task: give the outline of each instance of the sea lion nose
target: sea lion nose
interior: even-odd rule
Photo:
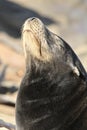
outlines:
[[[29,21],[32,21],[37,18],[33,17],[29,19],[31,20]]]

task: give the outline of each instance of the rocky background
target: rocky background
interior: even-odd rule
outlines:
[[[85,69],[87,70],[87,0],[0,0],[0,119],[2,119],[7,122],[9,122],[13,124],[15,124],[15,103],[18,89],[25,70],[25,63],[23,53],[21,36],[21,32],[22,26],[25,20],[30,17],[37,17],[41,19],[47,26],[51,31],[57,34],[62,37],[65,41],[67,41],[76,53],[81,61]],[[6,128],[0,128],[0,130],[6,130]]]

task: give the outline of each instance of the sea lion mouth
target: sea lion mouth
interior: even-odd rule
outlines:
[[[34,38],[36,42],[35,43],[38,47],[39,48],[40,56],[42,55],[41,52],[41,40],[40,42],[39,38],[37,38],[31,30],[27,29],[23,31],[23,33],[27,33],[25,32],[30,33],[34,36],[32,37]],[[33,40],[34,39],[32,39],[32,40]]]
[[[24,29],[22,33],[29,32],[31,32],[31,30],[27,29],[25,31]]]
[[[40,59],[38,60],[42,60],[46,61],[50,59],[51,58],[51,54],[47,51],[49,51],[49,46],[47,42],[46,35],[46,28],[42,22],[43,21],[41,21],[37,18],[29,18],[31,19],[27,19],[24,24],[22,32],[23,44],[24,44],[25,56],[27,55],[26,52],[27,54],[26,50],[28,50],[29,53],[34,57]]]

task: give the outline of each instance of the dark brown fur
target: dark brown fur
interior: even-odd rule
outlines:
[[[26,72],[24,77],[21,83],[17,99],[16,108],[16,116],[17,130],[87,130],[87,116],[85,116],[87,112],[87,75],[85,70],[77,57],[73,51],[65,41],[56,35],[49,31],[41,21],[37,18],[31,18],[26,21],[24,25],[22,34],[23,36],[23,40],[25,52],[26,62]]]

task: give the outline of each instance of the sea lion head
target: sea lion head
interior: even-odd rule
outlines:
[[[53,33],[49,31],[40,19],[33,17],[34,18],[30,18],[26,20],[23,26],[22,34],[23,40],[24,49],[25,51],[25,55],[27,58],[27,54],[26,52],[31,53],[29,54],[39,60],[44,62],[51,61],[52,58],[53,60],[53,53],[55,53],[56,48],[55,50],[56,45],[58,49],[58,45],[54,43],[56,43],[57,36],[53,34]],[[53,46],[55,47],[52,47]]]
[[[42,130],[49,129],[60,130],[65,130],[78,119],[81,114],[86,107],[87,107],[87,103],[86,90],[87,89],[86,84],[76,73],[74,73],[72,66],[74,62],[74,68],[77,67],[79,68],[74,61],[74,58],[77,62],[77,64],[81,64],[80,63],[79,61],[75,59],[75,55],[73,51],[71,51],[70,47],[60,38],[56,35],[49,31],[43,23],[42,21],[37,18],[30,18],[25,21],[23,28],[22,34],[25,52],[26,58],[26,62],[27,60],[28,64],[26,68],[27,69],[21,85],[18,97],[17,104],[17,118],[16,116],[18,127],[19,129],[28,130],[28,129],[33,130],[37,130],[35,129]],[[81,68],[82,70],[82,65]]]

